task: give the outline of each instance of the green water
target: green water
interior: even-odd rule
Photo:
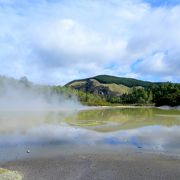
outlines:
[[[80,127],[92,129],[99,132],[108,132],[121,130],[125,130],[139,128],[148,126],[159,125],[167,127],[176,126],[180,126],[180,111],[178,110],[165,110],[154,108],[109,108],[107,109],[103,109],[85,110],[78,113],[65,119],[65,121],[69,124],[73,126],[78,126]]]

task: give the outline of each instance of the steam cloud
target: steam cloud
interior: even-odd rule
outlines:
[[[69,95],[69,96],[62,92],[57,93],[51,89],[53,88],[49,86],[32,85],[26,78],[23,78],[19,81],[12,79],[7,79],[9,78],[2,79],[1,77],[0,82],[0,110],[66,110],[82,108],[81,104],[80,104],[75,96]]]

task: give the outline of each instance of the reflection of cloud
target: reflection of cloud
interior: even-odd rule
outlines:
[[[10,133],[7,135],[1,135],[0,138],[0,145],[6,145],[25,144],[37,144],[50,143],[50,144],[54,142],[59,143],[61,144],[62,142],[66,144],[88,144],[95,143],[97,139],[101,136],[97,133],[92,132],[84,129],[62,125],[61,126],[55,125],[44,125],[39,127],[33,128],[29,130],[24,134],[25,133]]]
[[[107,133],[100,133],[88,130],[82,128],[72,127],[65,124],[59,125],[42,125],[38,127],[33,128],[29,130],[24,134],[20,133],[9,133],[5,135],[1,134],[0,139],[0,143],[1,147],[6,145],[6,146],[19,144],[20,145],[27,144],[25,145],[32,144],[36,145],[41,144],[67,144],[76,146],[81,145],[93,145],[98,146],[105,145],[114,146],[114,148],[120,148],[119,146],[125,145],[129,145],[133,146],[137,148],[142,148],[147,150],[151,150],[162,151],[178,149],[180,146],[179,140],[180,136],[179,126],[170,127],[170,128],[158,126],[152,126],[131,130]]]
[[[147,148],[158,150],[166,150],[176,148],[176,149],[180,147],[180,144],[178,140],[180,137],[180,135],[179,126],[168,127],[156,126],[151,126],[149,127],[141,128],[134,131],[135,132],[130,134],[133,135],[137,137],[142,144],[144,144],[144,147]]]

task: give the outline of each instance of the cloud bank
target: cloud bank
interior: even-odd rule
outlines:
[[[161,1],[152,1],[130,0],[125,1],[111,0],[107,1],[93,0],[84,1],[80,0],[70,0],[66,1],[54,0],[26,0],[22,1],[14,0],[0,0],[0,63],[0,74],[16,77],[26,76],[32,81],[37,83],[54,84],[63,84],[73,79],[82,78],[99,74],[107,74],[131,77],[154,81],[162,81],[166,80],[180,82],[180,73],[179,69],[180,65],[180,6],[177,1],[164,1],[164,5]]]

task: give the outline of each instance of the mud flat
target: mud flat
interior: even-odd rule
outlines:
[[[104,154],[69,154],[61,155],[57,157],[25,160],[12,162],[0,163],[1,167],[20,172],[24,175],[24,180],[86,180],[91,180],[95,179],[102,180],[159,180],[180,180],[180,158],[173,156],[169,156],[157,154],[149,154],[138,152],[134,153],[122,152],[124,153]]]

